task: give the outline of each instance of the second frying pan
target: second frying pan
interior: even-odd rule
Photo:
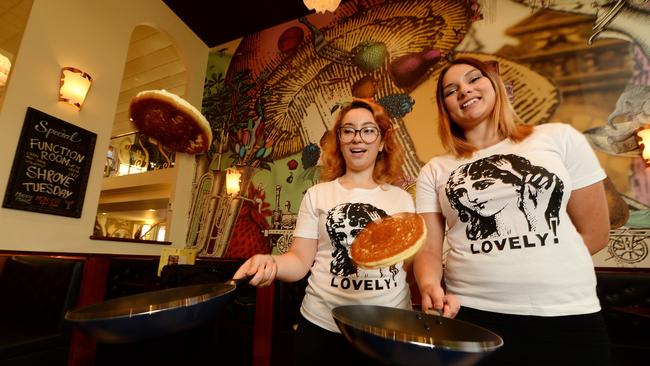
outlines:
[[[427,366],[464,366],[473,365],[486,355],[502,346],[504,342],[500,336],[484,328],[462,321],[423,313],[415,311],[370,305],[349,305],[333,308],[332,314],[341,332],[357,349],[374,358],[389,365]]]
[[[172,288],[117,298],[70,311],[65,315],[65,319],[73,323],[83,331],[94,337],[98,342],[111,343],[133,342],[186,330],[198,325],[210,319],[226,306],[238,284],[246,282],[251,278],[247,278],[240,280],[231,280],[226,282],[195,285]]]

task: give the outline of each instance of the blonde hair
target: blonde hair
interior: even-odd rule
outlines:
[[[491,115],[494,131],[503,137],[519,143],[533,132],[532,126],[524,125],[516,114],[508,98],[504,83],[496,70],[485,63],[477,59],[467,57],[455,59],[440,72],[437,84],[436,97],[438,112],[438,132],[443,147],[449,152],[457,157],[470,157],[478,148],[466,140],[463,131],[450,117],[444,102],[445,97],[443,89],[443,78],[453,65],[464,64],[472,66],[479,70],[491,83],[495,91],[495,104]]]
[[[382,106],[372,101],[364,99],[354,98],[350,104],[344,106],[339,113],[332,129],[326,133],[321,140],[322,158],[321,177],[323,181],[330,181],[344,175],[346,170],[346,165],[341,151],[338,131],[346,114],[353,109],[363,108],[371,112],[381,132],[380,137],[384,143],[383,151],[379,152],[374,166],[373,175],[373,179],[378,183],[388,183],[390,184],[398,182],[402,175],[402,165],[404,158],[404,154],[401,145],[398,143],[395,130],[392,128],[390,118]]]

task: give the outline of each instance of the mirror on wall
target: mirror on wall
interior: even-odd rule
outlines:
[[[136,94],[145,90],[158,90],[163,89],[184,98],[187,81],[186,68],[172,40],[165,34],[149,26],[140,25],[133,29],[123,75],[110,142],[106,149],[104,175],[95,224],[92,237],[163,241],[168,237],[167,227],[170,220],[168,210],[176,178],[174,166],[175,154],[148,137],[140,133],[129,119],[128,112],[129,103]]]
[[[32,6],[34,0],[1,0],[0,3],[0,108],[4,99],[6,88],[9,78],[22,38]]]

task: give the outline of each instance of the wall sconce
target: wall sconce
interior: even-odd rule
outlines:
[[[239,194],[240,190],[240,184],[241,172],[234,168],[230,168],[226,170],[226,190],[227,194],[235,196]]]
[[[11,62],[7,56],[0,54],[0,87],[4,87],[6,84],[11,67]]]
[[[314,10],[319,13],[323,13],[326,11],[334,12],[340,3],[341,0],[303,0],[303,2],[309,10]]]
[[[74,67],[65,67],[61,69],[59,101],[63,101],[71,104],[75,106],[80,110],[92,83],[92,78],[86,73]]]
[[[650,166],[650,125],[645,125],[640,128],[636,131],[637,142],[641,151],[641,155],[646,165],[646,166]]]

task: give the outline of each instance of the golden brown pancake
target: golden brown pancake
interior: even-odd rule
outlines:
[[[351,246],[350,253],[351,258],[359,267],[371,269],[385,267],[404,261],[416,253],[425,241],[427,230],[424,220],[420,215],[413,213],[398,213],[369,223],[356,237]]]
[[[160,90],[149,90],[138,93],[131,101],[129,107],[129,116],[131,120],[141,133],[152,138],[173,151],[191,154],[201,153],[207,151],[212,141],[212,132],[209,122],[197,109],[188,102],[174,94]]]

